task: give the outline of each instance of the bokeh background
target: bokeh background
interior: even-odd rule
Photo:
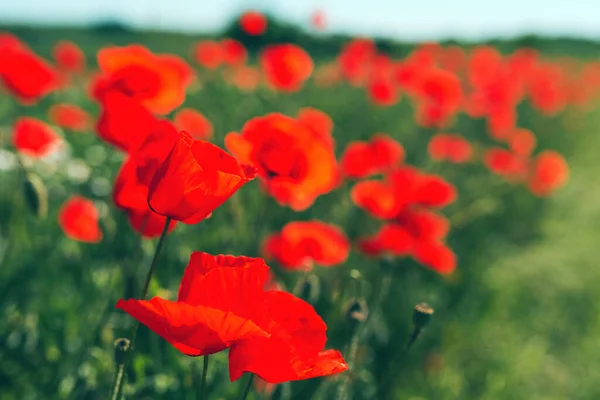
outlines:
[[[315,269],[321,289],[310,298],[329,327],[329,347],[347,350],[349,329],[342,306],[352,295],[367,298],[371,314],[361,333],[349,390],[353,399],[526,399],[530,400],[597,399],[600,394],[600,334],[597,252],[600,235],[600,162],[600,110],[594,101],[581,108],[570,104],[553,113],[543,112],[525,100],[518,105],[518,125],[537,134],[538,149],[556,149],[568,160],[570,181],[550,197],[538,198],[522,185],[515,185],[495,175],[478,162],[461,165],[433,162],[427,154],[428,141],[439,129],[419,126],[415,121],[413,104],[404,98],[391,107],[377,106],[362,90],[342,81],[322,88],[311,78],[299,92],[284,95],[262,86],[245,92],[225,81],[220,70],[207,70],[191,59],[190,48],[200,40],[229,37],[241,41],[249,51],[249,64],[255,64],[259,49],[274,43],[296,43],[312,56],[317,67],[333,61],[346,43],[356,36],[374,37],[380,53],[403,60],[424,41],[459,46],[468,52],[481,45],[493,46],[506,56],[523,47],[535,50],[546,60],[559,63],[600,61],[600,7],[593,1],[548,2],[507,0],[496,4],[466,0],[448,2],[350,1],[115,1],[22,1],[0,3],[0,31],[14,34],[44,58],[51,60],[53,46],[60,40],[74,41],[85,52],[89,74],[95,70],[95,54],[101,47],[139,43],[155,52],[181,55],[195,68],[199,80],[189,91],[184,105],[200,111],[213,123],[213,141],[221,146],[226,133],[239,130],[249,118],[275,111],[291,115],[307,105],[324,111],[333,119],[337,156],[352,140],[367,140],[374,132],[387,132],[405,146],[407,162],[448,179],[459,189],[459,200],[443,211],[453,223],[448,242],[458,257],[457,272],[445,277],[408,259],[396,259],[389,265],[354,251],[343,267]],[[47,109],[56,102],[73,102],[97,117],[100,108],[88,95],[84,76],[64,90],[52,94],[33,106],[21,107],[4,91],[0,92],[0,126],[3,131],[0,170],[0,399],[106,399],[114,370],[113,341],[128,334],[133,320],[113,307],[119,297],[136,297],[156,243],[136,235],[111,200],[112,181],[124,156],[99,140],[92,130],[83,134],[59,131],[69,144],[59,155],[32,166],[44,180],[49,192],[49,216],[41,222],[29,213],[21,193],[21,183],[9,138],[14,116],[28,115],[47,120]],[[379,224],[350,202],[350,181],[333,192],[319,198],[311,209],[297,213],[280,205],[260,191],[258,184],[243,189],[200,225],[179,227],[168,238],[150,293],[173,298],[191,250],[260,256],[262,240],[291,220],[319,219],[340,225],[352,240],[373,233]],[[196,399],[200,360],[183,356],[144,327],[139,334],[136,357],[130,368],[127,399]],[[56,222],[60,204],[74,192],[93,199],[100,209],[104,241],[93,246],[67,239]],[[270,396],[279,399],[335,398],[342,377],[279,385]],[[226,354],[215,357],[209,376],[209,399],[236,399],[243,383],[228,384]],[[458,132],[481,148],[494,146],[485,120],[460,113],[445,131]],[[409,353],[402,350],[410,333],[413,306],[425,300],[435,308],[434,318]],[[257,9],[269,16],[266,34],[252,38],[241,31],[236,19],[247,9]],[[271,264],[278,279],[291,290],[302,275],[285,271]],[[324,28],[318,30],[311,21],[318,10],[325,16]],[[389,285],[389,292],[379,297],[381,284]],[[252,393],[254,400],[268,394]]]

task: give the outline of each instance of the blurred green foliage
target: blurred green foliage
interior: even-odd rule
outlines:
[[[189,93],[185,105],[202,111],[214,124],[216,144],[222,145],[225,133],[240,130],[247,119],[275,110],[293,116],[302,107],[311,106],[327,112],[334,121],[338,156],[350,140],[367,139],[375,132],[387,132],[407,148],[407,162],[443,176],[458,186],[459,200],[445,211],[454,224],[448,241],[459,257],[458,272],[447,279],[406,259],[383,265],[354,251],[344,267],[315,270],[320,282],[320,295],[314,305],[329,327],[329,346],[356,353],[353,371],[336,377],[281,385],[273,396],[278,399],[337,398],[339,383],[347,381],[352,399],[483,399],[530,400],[597,399],[600,392],[600,353],[597,243],[600,238],[600,190],[597,186],[600,114],[569,110],[555,117],[544,117],[524,103],[519,108],[519,125],[536,132],[540,149],[558,149],[570,163],[572,182],[550,199],[537,199],[524,188],[513,186],[488,173],[480,163],[461,166],[431,163],[425,149],[433,130],[415,127],[412,108],[406,101],[387,109],[372,105],[362,90],[342,84],[323,90],[310,83],[300,92],[284,96],[261,88],[258,93],[243,93],[223,82],[216,73],[201,71],[202,89]],[[48,188],[48,217],[41,221],[29,212],[22,193],[22,177],[15,168],[0,170],[0,396],[1,400],[44,399],[107,399],[114,366],[113,341],[129,335],[134,320],[113,308],[118,297],[137,297],[156,242],[140,240],[111,201],[111,185],[123,156],[91,134],[63,133],[68,145],[63,158],[33,167]],[[378,224],[352,205],[348,194],[351,182],[317,201],[311,209],[298,213],[281,207],[261,192],[257,181],[245,187],[205,221],[195,226],[180,225],[167,240],[150,293],[173,298],[191,251],[258,256],[262,239],[289,221],[316,218],[341,225],[352,240],[374,231]],[[125,394],[132,399],[197,399],[202,360],[183,356],[155,334],[141,328]],[[6,27],[46,58],[57,40],[70,39],[82,46],[91,63],[99,47],[140,42],[155,51],[184,55],[199,36],[154,32],[139,32],[108,24],[90,29]],[[80,244],[65,237],[56,223],[59,206],[75,192],[93,199],[100,205],[105,240],[99,245]],[[19,108],[5,95],[0,97],[0,127],[3,131],[2,149],[8,149],[9,125],[15,116],[28,114],[45,120],[48,106],[59,101],[74,102],[97,115],[97,106],[86,96],[84,84],[75,84],[66,91],[53,94],[34,107]],[[270,20],[267,37],[243,41],[253,50],[270,42],[291,41],[303,46],[319,61],[334,56],[347,37],[313,37],[297,29]],[[598,57],[599,42],[529,37],[492,43],[505,52],[527,44],[549,56]],[[246,382],[228,383],[226,354],[214,355],[208,378],[210,399],[235,399]],[[409,353],[403,350],[410,333],[413,306],[425,300],[435,308],[434,318]],[[369,320],[359,327],[355,349],[350,349],[352,333],[342,307],[353,296],[365,297],[369,306]],[[452,129],[482,146],[490,144],[483,121],[460,115]],[[397,56],[406,55],[413,45],[380,40],[377,44]],[[272,265],[275,273],[290,289],[302,275],[284,272]],[[224,35],[241,38],[233,24]]]

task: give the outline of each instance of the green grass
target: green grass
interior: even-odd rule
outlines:
[[[411,106],[405,101],[391,109],[372,106],[361,90],[342,85],[318,90],[311,82],[299,94],[279,95],[260,89],[264,100],[259,102],[255,94],[244,94],[203,73],[203,89],[189,94],[185,105],[198,109],[214,122],[216,144],[222,145],[225,133],[239,130],[249,118],[276,110],[294,116],[300,107],[311,106],[327,112],[335,122],[336,155],[352,140],[366,139],[374,132],[388,132],[407,148],[407,162],[446,177],[459,188],[460,198],[444,212],[455,221],[449,240],[460,259],[457,273],[447,280],[409,260],[397,260],[390,270],[390,292],[379,308],[375,299],[386,270],[379,263],[354,252],[344,267],[317,270],[322,290],[315,307],[329,325],[329,347],[345,349],[349,330],[340,306],[352,295],[350,271],[357,268],[364,277],[360,294],[369,300],[372,321],[360,340],[353,379],[352,399],[456,399],[531,400],[596,399],[600,390],[597,367],[600,355],[597,244],[600,239],[600,190],[595,186],[600,170],[597,155],[600,148],[600,115],[597,111],[588,115],[572,110],[554,117],[543,116],[525,104],[519,107],[519,123],[538,135],[539,149],[556,148],[568,157],[572,182],[549,199],[537,199],[523,188],[510,185],[486,171],[481,164],[457,166],[429,162],[425,145],[434,131],[414,126]],[[132,319],[113,309],[118,297],[137,297],[156,242],[140,242],[121,213],[111,205],[110,187],[122,157],[92,135],[65,133],[71,152],[53,171],[37,166],[49,190],[49,217],[39,222],[27,212],[19,191],[21,183],[16,170],[0,171],[0,399],[106,399],[112,375],[114,339],[129,335]],[[150,293],[173,297],[191,250],[259,256],[262,238],[279,229],[288,221],[316,218],[341,225],[352,240],[374,231],[378,224],[352,205],[348,195],[350,183],[316,201],[312,208],[299,214],[280,206],[260,192],[258,182],[252,182],[214,213],[214,217],[195,226],[180,225],[167,240]],[[183,356],[146,328],[140,329],[136,358],[129,371],[128,399],[193,399],[198,384],[201,360]],[[22,28],[9,28],[43,55],[49,55],[51,46],[57,39],[72,39],[82,45],[90,58],[102,44],[146,43],[154,50],[184,55],[196,37],[171,34]],[[59,206],[72,192],[85,195],[104,205],[102,223],[106,239],[99,245],[80,244],[65,238],[55,221]],[[44,119],[48,105],[61,100],[73,101],[96,113],[97,109],[78,86],[67,93],[58,93],[25,111],[16,109],[7,97],[0,98],[0,125],[6,130],[13,115],[25,112]],[[278,389],[275,398],[314,399],[336,398],[337,379],[296,382]],[[228,384],[225,353],[211,358],[212,368],[208,376],[210,399],[235,399],[246,381]],[[409,335],[412,307],[425,300],[437,309],[432,322],[408,354],[401,351]],[[593,57],[598,43],[529,40],[547,54]],[[482,145],[490,145],[483,121],[461,116],[451,129]],[[79,182],[68,177],[68,164],[79,158],[92,166],[90,178]],[[273,267],[275,273],[291,288],[298,276]],[[506,52],[522,42],[499,43]]]

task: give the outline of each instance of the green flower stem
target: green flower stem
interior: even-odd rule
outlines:
[[[254,374],[250,374],[250,375],[243,393],[241,397],[240,396],[240,400],[246,400],[248,395],[250,392],[251,391],[255,375]]]
[[[122,395],[122,387],[125,381],[124,374],[125,376],[125,370],[128,363],[132,357],[132,355],[139,326],[139,321],[136,319],[131,337],[130,348],[127,356],[123,363],[117,366],[117,372],[113,380],[111,400],[120,400]],[[171,218],[167,217],[158,243],[147,275],[142,293],[141,299],[145,300],[147,296],[150,282],[156,266],[157,260],[165,241],[171,220]]]

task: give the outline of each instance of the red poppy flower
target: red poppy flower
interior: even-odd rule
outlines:
[[[65,202],[61,208],[59,213],[58,220],[59,224],[66,235],[70,238],[78,241],[92,243],[97,243],[101,241],[103,236],[99,226],[99,217],[97,208],[92,201],[80,196],[73,196]]]
[[[223,62],[229,66],[236,67],[242,65],[246,62],[248,56],[247,51],[243,44],[236,40],[227,38],[220,41],[223,54]]]
[[[428,153],[432,160],[439,161],[449,161],[453,163],[465,163],[471,160],[473,154],[473,150],[470,142],[460,135],[440,133],[432,137],[428,145]]]
[[[326,325],[310,304],[288,293],[280,291],[265,292],[269,321],[264,328],[270,336],[261,338],[257,337],[238,341],[233,344],[229,353],[229,369],[231,381],[237,380],[246,372],[254,373],[267,382],[274,383],[307,379],[316,377],[327,376],[345,371],[349,368],[338,350],[323,350],[327,339],[326,334]]]
[[[532,153],[536,146],[537,141],[535,135],[529,130],[523,128],[519,128],[512,132],[508,141],[509,146],[513,153],[517,155],[527,157]]]
[[[29,117],[21,117],[15,123],[13,133],[13,144],[18,151],[32,158],[41,158],[55,151],[61,145],[61,138],[45,123],[37,119]]]
[[[333,149],[335,145],[332,135],[334,126],[331,117],[324,112],[310,107],[306,107],[299,110],[297,114],[297,120],[302,124],[310,128],[316,135],[322,141],[330,144],[331,148]]]
[[[371,237],[359,239],[357,244],[360,250],[364,253],[371,256],[376,256],[387,253],[397,256],[407,256],[411,254],[415,241],[412,235],[403,227],[397,224],[384,224],[378,233]]]
[[[223,64],[224,52],[221,43],[211,40],[203,40],[194,45],[193,50],[196,62],[200,65],[208,69],[215,69],[221,66],[222,62]]]
[[[324,223],[319,220],[300,222],[291,222],[285,225],[279,234],[272,235],[265,240],[264,251],[267,257],[274,258],[286,269],[310,269],[314,263],[326,267],[330,267],[344,263],[348,257],[350,249],[350,244],[348,239],[341,229],[334,225]]]
[[[255,118],[247,122],[240,133],[229,133],[225,139],[226,148],[241,162],[253,165],[258,168],[258,173],[265,184],[267,192],[283,205],[288,205],[295,211],[304,210],[311,206],[317,197],[332,190],[339,180],[338,168],[330,139],[301,123],[297,119],[275,113]]]
[[[412,167],[402,167],[396,169],[386,177],[385,181],[365,181],[357,183],[351,191],[351,198],[357,206],[364,209],[375,217],[383,219],[393,219],[398,217],[402,211],[411,206],[420,206],[436,208],[443,208],[456,200],[457,194],[455,187],[437,175],[424,174]]]
[[[510,181],[515,182],[525,179],[527,172],[527,159],[519,156],[505,149],[499,148],[491,148],[484,154],[484,165],[494,173],[504,177]]]
[[[20,42],[16,37],[9,35],[2,35],[0,42],[0,78],[7,89],[22,102],[28,104],[33,103],[50,93],[58,87],[58,76],[55,70],[43,59],[38,56],[25,45]]]
[[[415,89],[418,100],[417,117],[419,123],[427,127],[441,127],[446,125],[451,117],[455,115],[459,109],[462,102],[462,92],[460,80],[456,76],[449,72],[436,68],[431,68],[421,72],[415,82]]]
[[[267,20],[265,16],[258,11],[250,10],[241,15],[239,22],[241,28],[245,33],[249,35],[254,36],[262,35],[266,31],[267,25]]]
[[[489,135],[495,140],[503,142],[507,140],[515,129],[517,121],[517,115],[515,107],[511,106],[512,107],[501,108],[497,108],[493,111],[490,112],[487,118],[488,122]]]
[[[171,301],[156,297],[149,300],[119,300],[116,307],[123,310],[162,337],[178,350],[189,356],[198,356],[207,355],[223,351],[239,340],[256,336],[269,336],[258,324],[264,325],[263,287],[267,278],[268,269],[263,260],[256,258],[227,256],[221,255],[215,256],[195,251],[191,256],[180,285],[177,301]]]
[[[342,76],[351,84],[355,86],[362,86],[367,80],[371,71],[371,65],[377,54],[377,50],[373,41],[369,39],[359,38],[351,41],[344,46],[337,58],[337,62]]]
[[[369,142],[356,141],[349,143],[341,159],[341,167],[344,175],[353,178],[362,178],[385,172],[402,163],[405,153],[403,146],[388,135],[381,133],[377,133],[372,136]]]
[[[154,129],[159,120],[155,117],[143,106],[136,100],[115,91],[104,94],[103,103],[103,108],[97,122],[96,130],[99,136],[107,142],[126,152],[135,152],[146,139],[148,133]]]
[[[560,153],[551,150],[547,150],[538,154],[533,162],[528,180],[528,184],[531,192],[540,197],[550,195],[557,189],[565,185],[569,177],[569,171],[567,162]]]
[[[113,195],[113,200],[117,206],[127,212],[129,221],[135,231],[146,237],[151,238],[160,236],[166,221],[166,217],[155,213],[149,208],[147,200],[148,194],[148,187],[155,173],[179,138],[177,131],[167,120],[156,125],[156,129],[150,132],[142,146],[125,160],[115,180]],[[177,221],[170,222],[169,232],[175,228]]]
[[[531,76],[529,82],[529,93],[532,105],[546,115],[553,115],[563,110],[567,104],[567,88],[568,86],[566,74],[559,65],[548,63],[538,65],[534,72]]]
[[[447,235],[450,229],[450,223],[446,217],[429,210],[421,208],[412,208],[405,211],[395,218],[395,223],[403,227],[416,241],[436,241],[444,239]]]
[[[190,108],[184,108],[177,112],[174,117],[174,125],[180,130],[188,131],[194,138],[207,140],[211,138],[213,134],[213,128],[212,124],[202,113]]]
[[[85,68],[85,64],[86,62],[84,53],[75,43],[68,41],[60,41],[53,47],[53,57],[58,68],[63,71],[71,73],[81,73]]]
[[[379,78],[371,81],[368,88],[368,92],[371,100],[377,105],[384,106],[389,106],[393,105],[397,103],[399,99],[399,93],[394,83],[391,79],[387,78]]]
[[[109,90],[115,90],[142,103],[150,111],[159,114],[166,114],[182,104],[185,98],[186,89],[193,79],[193,71],[185,61],[175,55],[155,55],[146,48],[140,45],[132,45],[125,47],[113,47],[101,49],[97,56],[99,66],[104,75],[100,81],[96,84],[95,97],[103,102],[104,93]]]
[[[431,242],[423,241],[416,244],[414,250],[414,257],[416,261],[425,266],[430,268],[443,275],[450,274],[456,269],[457,263],[457,259],[455,253],[446,244],[439,242]]]
[[[313,62],[309,54],[300,47],[292,44],[279,44],[265,47],[259,57],[259,62],[268,83],[275,89],[285,92],[291,92],[298,91],[306,80],[309,78],[313,71]]]
[[[84,132],[90,129],[91,122],[91,118],[89,114],[78,106],[73,104],[63,103],[51,105],[48,114],[49,120],[54,124],[62,128],[77,132]]]
[[[443,240],[447,235],[450,229],[450,222],[443,216],[423,208],[412,208],[403,210],[394,220],[393,223],[385,224],[374,237],[360,239],[358,243],[360,250],[368,255],[379,255],[383,253],[387,253],[398,256],[403,256],[412,255],[415,245],[421,242],[430,242]]]
[[[248,166],[240,166],[236,160],[222,149],[208,142],[193,139],[187,132],[181,131],[179,139],[164,162],[158,169],[149,186],[148,203],[151,209],[157,213],[185,223],[192,224],[199,222],[207,216],[224,202],[242,186],[256,176],[256,169]]]

